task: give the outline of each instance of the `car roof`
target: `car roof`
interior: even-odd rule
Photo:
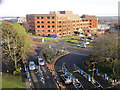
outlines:
[[[38,58],[38,60],[44,60],[42,58]]]
[[[29,64],[34,64],[34,61],[30,61]]]

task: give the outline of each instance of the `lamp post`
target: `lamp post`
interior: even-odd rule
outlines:
[[[98,62],[94,62],[90,63],[94,66],[92,66],[92,80],[94,83],[94,76],[95,64]]]

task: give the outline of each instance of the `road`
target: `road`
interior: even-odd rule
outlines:
[[[37,70],[34,71],[30,71],[30,73],[31,79],[35,88],[35,90],[39,90],[40,88],[44,88],[48,89],[49,88],[58,90],[56,89],[58,88],[56,82],[54,80],[53,76],[52,76],[50,71],[48,69],[46,65],[42,66],[41,67],[42,72],[43,70],[43,74],[45,81],[45,83],[42,83],[41,79],[40,81],[40,77],[37,73],[36,75]],[[34,61],[36,65],[37,66],[38,66],[37,57],[37,55],[38,57],[41,50],[43,48],[39,46],[41,45],[38,45],[29,56],[29,61]]]

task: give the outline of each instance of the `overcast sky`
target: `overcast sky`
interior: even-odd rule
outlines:
[[[119,0],[5,0],[1,3],[0,8],[0,16],[26,16],[26,14],[48,14],[50,10],[51,11],[58,11],[69,10],[73,11],[74,14],[79,14],[81,16],[83,14],[93,15],[100,16],[117,16],[118,14],[118,4]]]

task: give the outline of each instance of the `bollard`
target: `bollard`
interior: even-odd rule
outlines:
[[[83,70],[80,70],[80,74],[83,75]]]
[[[107,74],[104,74],[104,79],[107,79]]]
[[[65,68],[63,72],[65,75],[67,72],[67,70]]]
[[[29,72],[28,67],[26,69],[26,73]]]
[[[29,72],[26,73],[26,78],[30,78]]]
[[[41,70],[39,74],[42,75],[43,75],[42,71]]]
[[[88,73],[88,81],[91,81],[91,77]]]
[[[98,74],[98,69],[96,69],[96,74]]]
[[[71,79],[72,79],[72,74],[68,77]]]
[[[40,66],[38,66],[38,71],[41,71]]]

